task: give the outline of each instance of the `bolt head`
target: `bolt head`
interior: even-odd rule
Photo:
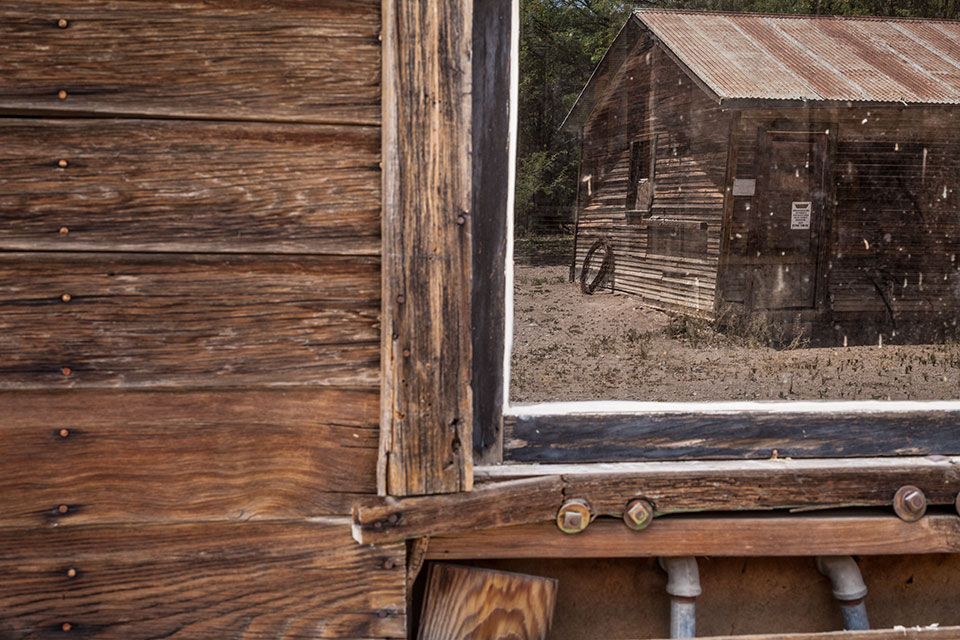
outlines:
[[[927,506],[927,500],[921,489],[911,485],[907,485],[900,488],[897,492],[894,498],[894,509],[897,515],[903,520],[909,522],[913,522],[919,520],[925,513]]]
[[[652,505],[647,500],[641,499],[632,500],[628,505],[623,515],[624,523],[633,530],[641,530],[647,527],[652,522],[654,515],[654,511]]]
[[[558,526],[564,533],[573,534],[581,532],[589,525],[591,516],[589,505],[584,500],[571,500],[563,504],[558,512],[556,520]]]

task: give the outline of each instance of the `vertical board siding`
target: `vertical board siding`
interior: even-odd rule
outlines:
[[[243,119],[375,124],[379,122],[380,27],[379,0],[287,0],[272,2],[221,0],[189,0],[172,4],[163,0],[5,0],[0,7],[0,111],[17,114],[41,112],[150,115],[237,120]]]
[[[723,112],[660,50],[643,37],[611,83],[605,96],[594,109],[583,130],[583,155],[581,169],[581,210],[579,214],[576,266],[579,271],[594,240],[603,236],[611,240],[615,258],[611,288],[640,296],[651,306],[710,315],[714,312],[724,199],[729,114]],[[628,212],[626,206],[631,158],[630,143],[641,138],[653,139],[655,148],[654,195],[650,212]],[[658,242],[651,243],[651,231],[676,225],[689,226],[693,236],[706,224],[706,242],[699,248],[657,253]]]
[[[0,389],[30,388],[182,386],[191,387],[254,385],[373,386],[377,381],[379,330],[379,261],[367,258],[235,256],[231,257],[181,254],[44,254],[38,256],[10,253],[0,256]]]
[[[469,490],[472,484],[471,308],[472,246],[469,219],[472,203],[471,128],[472,78],[471,55],[473,6],[471,0],[432,3],[398,0],[384,17],[384,163],[382,389],[382,449],[386,468],[381,470],[380,490],[395,495],[428,494]]]
[[[960,219],[956,214],[960,181],[960,143],[950,139],[957,125],[956,109],[934,107],[857,109],[789,109],[776,111],[752,110],[744,111],[736,178],[753,178],[759,127],[778,119],[836,128],[836,151],[829,179],[835,194],[827,279],[826,337],[834,343],[877,343],[881,334],[886,343],[950,339],[958,331],[956,322],[960,301]],[[736,197],[731,232],[731,264],[724,291],[727,302],[743,302],[750,270],[750,253],[755,234],[756,197]]]
[[[374,493],[378,434],[379,397],[375,390],[295,390],[181,391],[53,391],[0,393],[5,416],[0,423],[0,527],[183,521],[294,519],[351,512],[352,504],[364,494]]]
[[[375,127],[337,127],[291,124],[232,123],[131,119],[0,119],[0,248],[7,250],[209,251],[213,252],[324,253],[379,254],[380,245],[380,130]]]
[[[233,523],[108,527],[35,528],[26,532],[0,529],[0,638],[16,640],[74,637],[123,640],[222,638],[241,640],[344,638],[405,638],[404,591],[404,544],[361,546],[352,541],[348,519],[327,519],[322,522]]]

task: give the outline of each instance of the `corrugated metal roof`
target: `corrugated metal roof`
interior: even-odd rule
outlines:
[[[821,16],[794,16],[641,9],[635,15],[682,63],[721,99],[749,99],[960,104],[960,22],[953,21]]]

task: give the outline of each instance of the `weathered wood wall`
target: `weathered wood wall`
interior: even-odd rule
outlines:
[[[580,204],[576,248],[576,264],[578,271],[595,239],[605,235],[612,243],[615,259],[612,288],[641,296],[649,305],[661,308],[713,314],[723,214],[730,116],[709,99],[660,47],[651,45],[648,35],[641,38],[610,84],[603,98],[595,107],[583,129],[583,154],[581,164]],[[652,207],[648,213],[628,212],[626,204],[631,160],[631,142],[646,137],[654,140],[656,158]]]
[[[381,13],[379,0],[188,0],[177,5],[149,0],[13,0],[0,7],[0,426],[0,638],[68,637],[65,629],[86,638],[405,638],[404,546],[360,547],[352,540],[348,515],[357,496],[375,493],[379,411],[380,279],[380,141]]]
[[[822,319],[821,338],[834,344],[877,343],[882,333],[884,343],[956,339],[960,295],[960,221],[956,189],[960,184],[960,143],[955,139],[959,111],[946,107],[854,107],[821,109],[744,110],[740,121],[736,178],[755,178],[758,128],[779,119],[830,129],[837,139],[828,182],[834,204],[828,233],[829,255],[825,271],[826,305]],[[730,265],[722,277],[724,302],[738,305],[744,303],[757,222],[756,197],[735,197],[730,232]]]

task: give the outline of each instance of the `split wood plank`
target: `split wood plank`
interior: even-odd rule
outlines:
[[[549,465],[480,468],[478,477],[491,481],[478,484],[473,492],[448,496],[433,496],[407,499],[373,498],[362,500],[354,509],[355,536],[365,542],[391,541],[403,538],[444,535],[508,524],[538,523],[553,520],[564,500],[585,499],[596,514],[620,518],[629,500],[642,497],[653,503],[656,515],[712,511],[768,510],[790,508],[813,510],[856,506],[891,508],[897,488],[911,483],[925,491],[929,505],[953,505],[960,490],[960,458],[941,457],[932,460],[924,458],[840,460],[800,460],[662,463],[610,465],[614,470],[606,473],[599,468]]]
[[[941,628],[929,627],[912,627],[906,628],[883,629],[864,631],[845,631],[810,633],[766,634],[760,635],[713,636],[711,640],[956,640],[960,635],[960,627],[945,627]]]
[[[512,481],[477,487],[471,492],[397,499],[392,497],[362,499],[353,508],[353,536],[359,543],[368,544],[423,537],[441,533],[501,526],[543,520],[544,514],[555,513],[561,503],[563,486],[560,478],[548,477]]]
[[[960,454],[960,411],[919,411],[895,413],[712,413],[589,414],[542,416],[505,416],[504,458],[512,462],[565,463],[607,462],[641,460],[751,458],[788,457],[854,457],[892,455]]]
[[[225,123],[122,119],[42,120],[0,119],[0,250],[232,252],[335,254],[380,254],[380,129],[373,127],[337,127],[291,124]]]
[[[550,630],[556,599],[557,583],[554,579],[473,567],[463,567],[444,564],[432,564],[429,569],[426,596],[418,640],[545,640]]]
[[[0,389],[95,387],[290,385],[365,387],[377,384],[379,329],[379,265],[375,258],[246,256],[230,257],[188,254],[42,254],[42,259],[30,254],[0,254]]]
[[[798,514],[786,516],[674,516],[656,520],[643,531],[630,530],[621,520],[598,519],[578,535],[564,534],[552,522],[490,529],[432,538],[427,558],[437,560],[508,558],[620,558],[674,556],[751,556],[870,555],[948,553],[960,553],[960,519],[955,515],[929,515],[914,523],[907,523],[892,515],[821,515]]]
[[[207,637],[259,640],[270,638],[406,638],[404,599],[404,544],[373,548],[357,545],[350,539],[348,518],[309,522],[297,521],[270,523],[217,523],[141,526],[86,526],[0,530],[0,637],[12,639],[73,637],[63,631],[66,623],[74,636],[83,638],[176,639]]]
[[[472,202],[471,139],[471,74],[472,0],[426,3],[415,0],[400,0],[384,4],[383,127],[384,153],[382,395],[380,493],[402,496],[468,491],[472,485],[471,305],[472,247],[469,219]]]
[[[0,392],[4,418],[0,426],[0,527],[217,520],[297,519],[329,515],[349,515],[352,504],[366,494],[374,493],[378,434],[379,397],[375,390],[298,389],[294,390],[143,391],[84,390]]]
[[[0,86],[0,112],[20,114],[54,113],[115,114],[235,120],[278,120],[331,123],[378,124],[380,95],[380,0],[291,0],[268,4],[251,0],[186,0],[174,6],[163,0],[116,2],[105,0],[6,0],[0,8],[0,57],[5,63]]]

